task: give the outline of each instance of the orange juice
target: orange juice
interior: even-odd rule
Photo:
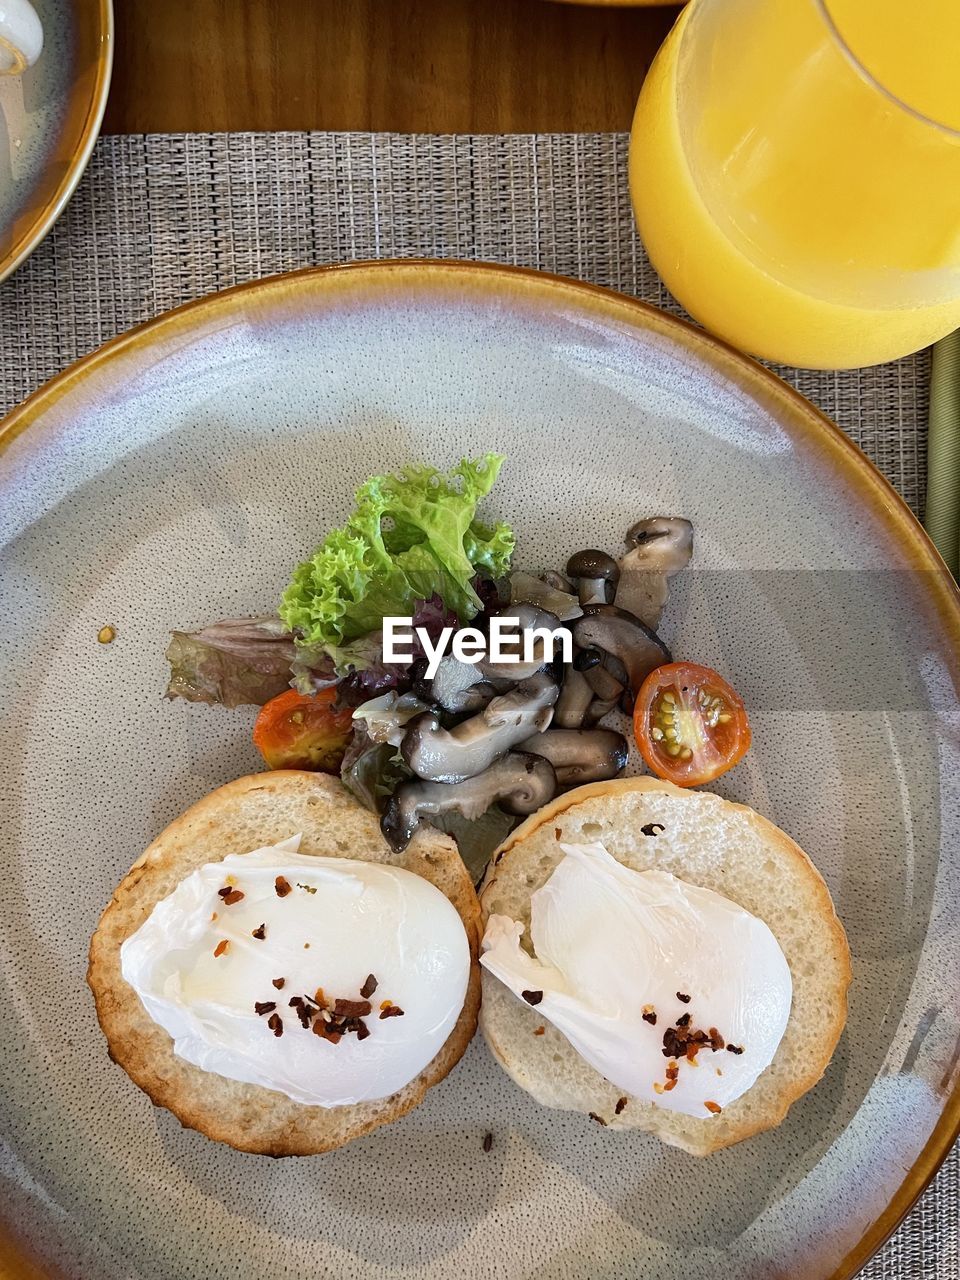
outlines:
[[[732,343],[764,357],[809,367],[854,367],[886,361],[919,349],[960,324],[960,0],[694,0],[679,18],[647,77],[634,118],[630,155],[631,190],[641,238],[667,286],[697,319]]]

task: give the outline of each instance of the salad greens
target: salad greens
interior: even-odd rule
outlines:
[[[262,704],[285,691],[290,684],[291,668],[297,657],[295,642],[276,616],[248,619],[227,619],[194,632],[173,631],[166,653],[171,675],[165,696],[234,707],[246,703]],[[328,679],[333,676],[332,663],[326,662]]]
[[[483,608],[472,581],[478,574],[495,579],[507,574],[515,540],[511,528],[502,522],[488,527],[476,519],[476,505],[493,487],[505,457],[491,453],[477,460],[463,459],[448,476],[429,466],[407,467],[400,474],[372,477],[356,492],[357,507],[344,526],[329,533],[310,559],[296,569],[282,599],[279,616],[302,648],[326,651],[336,662],[350,642],[379,629],[385,615],[412,616],[417,602],[437,597],[464,623]]]

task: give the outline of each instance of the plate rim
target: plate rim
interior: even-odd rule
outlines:
[[[59,183],[20,237],[12,245],[8,253],[0,257],[0,284],[13,274],[44,240],[72,197],[88,163],[99,134],[107,102],[112,74],[115,33],[113,0],[90,0],[89,8],[92,19],[94,45],[97,49],[95,73],[88,101],[83,109],[78,146],[71,156]],[[72,103],[76,87],[75,81],[70,87],[68,99]]]
[[[199,329],[195,322],[243,309],[257,293],[278,297],[299,290],[322,307],[326,290],[342,300],[343,285],[382,296],[385,285],[410,283],[422,290],[467,280],[492,295],[538,296],[552,308],[563,295],[582,310],[585,305],[610,321],[670,339],[717,370],[766,408],[790,409],[786,426],[793,436],[799,428],[815,452],[831,456],[860,497],[882,521],[885,534],[910,558],[912,568],[928,571],[927,591],[954,653],[960,657],[960,590],[924,529],[899,494],[851,438],[820,409],[771,370],[714,335],[651,304],[609,288],[533,268],[462,259],[391,258],[313,266],[251,280],[196,298],[127,330],[67,366],[0,420],[0,456],[28,427],[89,376],[118,356],[148,348],[157,340]],[[895,1231],[938,1171],[960,1134],[960,1076],[956,1078],[929,1138],[887,1204],[826,1280],[851,1280]],[[37,1276],[36,1261],[9,1223],[0,1223],[0,1276],[8,1264],[18,1264]],[[102,10],[112,10],[112,0],[99,0]]]

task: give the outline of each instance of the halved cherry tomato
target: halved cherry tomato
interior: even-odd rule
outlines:
[[[751,732],[743,702],[733,688],[714,670],[693,663],[679,662],[658,667],[646,677],[635,700],[634,731],[638,747],[647,765],[657,776],[681,786],[695,786],[710,782],[734,766],[745,754],[751,744]]]
[[[333,711],[336,689],[332,687],[315,695],[305,696],[291,689],[270,700],[261,709],[254,726],[253,741],[270,769],[292,768],[337,773],[352,729],[352,713],[350,709]]]

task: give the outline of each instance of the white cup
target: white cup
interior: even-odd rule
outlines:
[[[0,0],[0,75],[18,75],[36,62],[41,53],[43,45],[43,31],[39,17],[29,0]]]

